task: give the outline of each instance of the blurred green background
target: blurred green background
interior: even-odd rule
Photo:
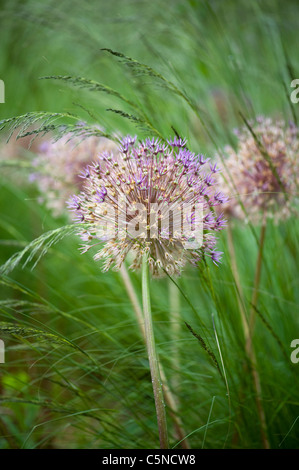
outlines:
[[[235,142],[233,128],[243,125],[242,116],[249,119],[262,114],[298,122],[298,106],[290,101],[291,81],[299,76],[298,37],[299,6],[297,1],[163,1],[48,1],[2,1],[0,16],[0,78],[5,82],[5,103],[0,104],[0,120],[35,111],[74,114],[90,124],[98,124],[111,133],[117,131],[142,137],[156,135],[168,138],[176,133],[187,138],[191,149],[213,158],[218,148]],[[0,279],[0,336],[5,342],[6,362],[0,365],[0,448],[158,448],[155,412],[146,352],[131,303],[119,273],[111,272],[103,274],[90,255],[79,255],[77,237],[68,237],[49,249],[32,271],[32,260],[23,269],[21,264]],[[227,232],[219,235],[219,247],[224,253],[222,266],[204,265],[197,269],[188,268],[178,282],[181,293],[166,279],[152,281],[152,300],[155,330],[160,358],[170,389],[178,404],[178,412],[191,448],[263,448],[256,395],[250,374],[244,373],[246,362],[236,283],[227,242]],[[290,361],[290,342],[299,335],[298,219],[293,218],[277,225],[270,222],[267,228],[254,343],[261,384],[268,439],[272,448],[299,448],[298,366]],[[28,182],[28,171],[21,165],[7,165],[6,135],[3,130],[1,137],[0,250],[1,264],[36,238],[67,223],[67,217],[56,218],[39,202],[37,189]],[[239,273],[248,310],[252,294],[260,228],[236,221],[231,226]],[[91,91],[57,80],[38,80],[42,77],[57,75],[87,78],[100,83],[116,92]],[[190,332],[185,322],[203,339],[220,363],[221,375],[200,341]],[[170,414],[168,410],[171,447],[180,447]],[[131,279],[141,302],[139,273],[130,273]],[[108,52],[104,48],[119,52],[136,61],[135,65]],[[29,149],[22,152],[23,161],[29,162],[34,152]],[[20,150],[14,142],[16,156]]]

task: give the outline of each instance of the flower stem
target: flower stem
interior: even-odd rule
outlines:
[[[163,386],[164,397],[165,403],[169,409],[169,413],[173,421],[177,438],[180,443],[181,447],[185,449],[190,449],[189,443],[186,437],[187,435],[184,429],[180,418],[178,414],[178,407],[175,399],[168,385],[165,373],[160,363],[160,375]],[[144,325],[144,321],[142,309],[140,305],[138,297],[131,280],[128,271],[123,263],[120,270],[121,276],[130,299],[135,313],[139,328],[145,343],[146,343],[146,338]]]
[[[267,426],[265,413],[262,401],[262,391],[259,373],[258,372],[256,362],[256,356],[253,344],[253,338],[256,315],[256,308],[258,300],[259,287],[260,283],[262,266],[263,252],[265,239],[267,215],[265,211],[264,213],[260,236],[258,256],[257,261],[254,281],[254,285],[249,318],[249,330],[245,348],[248,357],[250,361],[251,372],[256,393],[256,401],[261,427],[261,435],[264,449],[270,449],[270,444],[267,435]]]
[[[265,211],[263,218],[260,235],[258,256],[257,259],[254,282],[254,287],[252,296],[250,313],[249,318],[249,333],[246,345],[246,349],[250,357],[250,355],[252,348],[252,339],[254,330],[256,315],[256,308],[258,299],[259,287],[261,275],[262,264],[264,244],[265,239],[266,227],[266,213]]]
[[[256,404],[260,422],[261,439],[265,449],[270,449],[270,444],[267,435],[267,427],[265,414],[262,401],[262,393],[260,377],[256,367],[256,356],[252,341],[256,313],[255,308],[257,304],[259,287],[261,275],[263,251],[265,238],[266,226],[266,213],[264,213],[259,242],[259,248],[254,281],[254,286],[250,312],[248,321],[247,319],[244,306],[245,306],[244,296],[240,280],[238,271],[231,228],[229,225],[228,234],[228,242],[229,250],[232,262],[232,269],[238,293],[238,301],[241,317],[245,341],[245,350],[250,363],[250,370],[256,395]]]
[[[165,409],[162,385],[160,375],[158,359],[155,342],[153,327],[151,308],[149,282],[149,269],[147,261],[147,255],[144,255],[142,267],[142,292],[144,316],[144,322],[146,339],[149,363],[153,387],[154,396],[156,411],[159,432],[160,446],[161,449],[169,449],[167,426]]]
[[[237,299],[240,313],[244,336],[245,344],[249,335],[249,329],[247,317],[246,315],[245,300],[240,278],[237,265],[235,247],[234,249],[234,244],[232,230],[230,222],[227,227],[228,248],[230,256],[232,272],[234,280],[237,293]]]

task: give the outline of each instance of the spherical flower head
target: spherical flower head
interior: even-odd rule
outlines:
[[[298,129],[294,124],[287,124],[281,120],[274,120],[262,116],[253,121],[249,121],[248,126],[236,131],[237,139],[236,150],[229,146],[225,147],[223,154],[225,165],[222,175],[224,191],[231,196],[230,205],[225,209],[228,215],[254,222],[258,222],[263,214],[276,220],[288,218],[295,209],[295,203],[298,199],[298,185],[299,181],[298,170],[298,152],[299,148]]]
[[[56,142],[44,141],[40,146],[38,152],[33,160],[33,164],[36,169],[30,176],[30,181],[35,182],[41,195],[39,201],[44,204],[52,213],[54,217],[69,214],[66,208],[66,202],[75,191],[80,191],[84,182],[84,174],[82,174],[85,167],[93,161],[97,156],[105,151],[114,152],[117,150],[117,144],[114,142],[103,137],[91,136],[84,139],[81,137],[67,134]]]
[[[76,221],[86,223],[89,229],[82,229],[80,236],[85,243],[82,248],[84,253],[92,247],[98,248],[94,258],[103,261],[103,269],[107,270],[112,266],[118,270],[128,255],[133,259],[130,269],[139,269],[144,255],[148,261],[152,274],[159,277],[167,273],[171,275],[179,275],[187,262],[197,264],[206,254],[216,265],[220,262],[221,252],[215,250],[216,242],[216,233],[224,228],[225,222],[221,214],[217,216],[214,209],[228,200],[217,186],[219,169],[201,155],[197,155],[189,151],[186,146],[186,140],[175,139],[164,144],[154,139],[136,142],[136,138],[128,136],[121,141],[118,154],[102,153],[98,160],[86,168],[84,174],[85,184],[80,194],[72,197],[69,201],[69,209],[74,212]]]

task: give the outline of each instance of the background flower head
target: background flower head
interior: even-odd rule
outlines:
[[[41,195],[39,201],[45,204],[47,208],[51,210],[54,216],[59,216],[67,213],[66,206],[66,202],[74,191],[78,191],[82,188],[83,180],[80,176],[80,172],[100,154],[105,151],[113,152],[117,150],[117,146],[114,142],[103,137],[91,136],[84,139],[67,134],[56,142],[45,141],[40,145],[39,150],[36,156],[33,160],[33,164],[36,169],[30,176],[30,180],[36,183]]]
[[[298,135],[298,128],[292,123],[288,124],[281,120],[274,120],[262,116],[253,121],[249,121],[248,126],[236,131],[237,139],[236,150],[230,146],[224,148],[225,167],[222,175],[223,183],[226,188],[225,193],[232,195],[230,203],[226,210],[232,217],[245,218],[247,214],[251,221],[257,221],[263,213],[278,220],[288,217],[295,208],[295,203],[298,199],[298,187],[299,179],[298,172],[299,168],[298,157],[299,144]]]
[[[0,163],[1,175],[21,187],[25,187],[28,186],[28,173],[31,169],[31,164],[32,156],[35,155],[44,138],[39,136],[33,139],[32,135],[16,138],[16,135],[12,134],[13,135],[5,135],[0,138]]]

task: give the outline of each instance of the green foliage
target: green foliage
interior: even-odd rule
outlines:
[[[297,49],[298,7],[297,2],[204,2],[176,0],[165,4],[157,0],[150,2],[86,2],[49,0],[45,1],[5,1],[0,14],[1,40],[0,67],[6,87],[6,103],[0,105],[2,140],[19,141],[24,137],[50,136],[54,141],[67,134],[83,138],[95,135],[115,139],[115,132],[166,139],[175,134],[187,138],[190,149],[211,156],[226,144],[235,145],[233,129],[260,114],[283,117],[297,122],[299,108],[289,100],[290,84],[299,69]],[[146,350],[131,302],[119,272],[102,273],[91,254],[80,255],[77,228],[65,218],[56,219],[39,203],[36,189],[27,180],[34,155],[32,148],[27,150],[26,159],[10,158],[2,147],[1,151],[0,244],[0,336],[5,342],[5,364],[0,364],[0,448],[157,448],[158,444],[155,413]],[[187,268],[177,283],[177,311],[172,311],[171,278],[151,281],[152,310],[160,360],[191,448],[261,448],[262,444],[256,394],[248,368],[240,308],[240,296],[226,233],[219,238],[219,247],[224,253],[222,266],[216,268],[207,262],[197,269]],[[290,342],[299,335],[298,242],[299,222],[294,218],[277,225],[268,222],[253,342],[256,350],[256,368],[260,376],[268,436],[272,448],[298,448],[298,366],[290,361]],[[246,316],[250,311],[258,249],[260,227],[235,222],[231,227]],[[181,446],[168,408],[171,447]],[[137,298],[141,302],[139,273],[129,273]]]

